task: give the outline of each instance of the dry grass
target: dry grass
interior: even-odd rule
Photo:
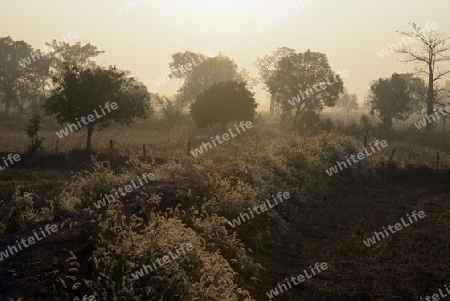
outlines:
[[[69,240],[84,270],[83,278],[94,280],[97,289],[109,292],[133,288],[142,299],[148,283],[157,290],[151,293],[153,297],[170,299],[170,292],[180,292],[187,288],[178,281],[188,281],[196,289],[185,294],[207,300],[251,300],[245,293],[246,288],[255,300],[267,300],[265,293],[283,280],[297,275],[316,262],[326,262],[329,267],[325,272],[279,296],[276,300],[343,300],[350,296],[365,293],[374,300],[407,300],[434,292],[450,279],[447,270],[450,239],[446,234],[449,228],[448,176],[426,169],[410,170],[402,167],[410,163],[418,163],[433,155],[430,146],[423,147],[402,142],[397,144],[400,163],[392,165],[378,165],[387,161],[391,149],[380,152],[332,177],[326,175],[324,170],[346,155],[354,153],[361,148],[361,141],[334,132],[311,137],[301,137],[262,121],[250,131],[196,158],[187,155],[187,140],[208,141],[213,133],[180,127],[166,132],[147,130],[141,125],[127,129],[116,127],[94,134],[94,148],[107,153],[110,139],[115,141],[120,155],[142,154],[142,144],[148,144],[148,154],[153,159],[160,158],[163,162],[142,163],[135,158],[112,171],[103,165],[94,164],[69,180],[68,172],[59,171],[10,169],[0,175],[0,182],[6,199],[20,183],[23,192],[36,192],[41,201],[35,203],[35,212],[46,208],[45,198],[79,200],[72,205],[75,214],[56,210],[55,215],[72,217],[79,225],[61,232],[61,239],[54,242],[61,248]],[[144,262],[144,250],[164,253],[171,240],[178,242],[186,237],[195,242],[201,256],[189,258],[182,266],[153,275],[137,286],[120,280],[136,269],[132,262]],[[143,171],[156,173],[157,181],[141,192],[133,194],[100,213],[89,211],[89,219],[85,210],[105,186],[126,182]],[[234,229],[226,223],[250,205],[260,203],[264,198],[279,191],[290,191],[292,198],[274,209]],[[368,248],[362,241],[384,226],[395,223],[414,210],[425,210],[426,217]],[[60,147],[62,152],[85,145],[83,135],[71,134]],[[170,235],[155,236],[151,248],[144,244],[150,231],[157,229],[158,224]],[[54,287],[54,295],[66,293],[61,286],[44,277],[42,281]],[[43,145],[51,154],[53,147],[50,142],[53,131],[41,133],[47,139]],[[88,259],[93,257],[104,258],[104,264],[95,269]],[[19,144],[5,148],[14,153],[26,147],[26,139]],[[227,297],[221,299],[208,281],[212,281]],[[409,157],[401,158],[408,146],[414,148]],[[448,162],[448,156],[442,152],[440,160]],[[14,138],[12,131],[4,141]],[[201,273],[215,275],[212,280]],[[160,193],[161,199],[155,200],[155,193]],[[84,242],[81,231],[89,237]],[[235,144],[239,148],[236,159]],[[52,265],[53,270],[62,268]]]

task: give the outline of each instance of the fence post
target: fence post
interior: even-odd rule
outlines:
[[[235,159],[237,162],[237,158],[238,150],[237,146],[235,146]]]
[[[112,140],[110,140],[110,155],[114,156],[114,141]]]
[[[188,153],[187,153],[189,157],[191,146],[191,142],[192,141],[188,140]]]
[[[367,143],[368,132],[367,129],[365,134],[364,141],[364,147],[366,147]]]
[[[393,158],[394,154],[396,150],[396,148],[395,146],[391,154],[389,161],[391,161]]]
[[[439,151],[437,151],[436,166],[438,172],[439,169]]]
[[[143,159],[145,160],[147,156],[146,147],[145,143],[144,145],[143,143]]]
[[[59,141],[57,138],[56,142],[55,151],[55,155],[59,154],[58,153],[58,145]]]

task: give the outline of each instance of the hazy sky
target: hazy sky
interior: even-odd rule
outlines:
[[[0,36],[10,36],[15,40],[23,40],[37,48],[42,48],[46,42],[67,36],[68,32],[79,32],[81,44],[90,43],[105,51],[96,61],[102,65],[115,65],[121,69],[132,71],[133,75],[146,84],[149,91],[172,95],[180,85],[181,80],[175,80],[157,87],[153,81],[165,74],[173,53],[189,50],[194,52],[209,51],[221,52],[233,59],[240,68],[245,67],[253,77],[258,75],[253,65],[255,59],[282,46],[290,47],[301,53],[309,49],[327,54],[332,70],[348,69],[351,75],[343,80],[350,93],[357,91],[361,103],[372,79],[389,76],[394,72],[413,71],[414,65],[400,62],[401,56],[393,53],[381,59],[376,53],[397,41],[396,30],[409,30],[408,22],[413,21],[421,25],[435,22],[439,25],[438,32],[450,32],[450,0],[311,0],[309,7],[305,0],[142,0],[109,0],[16,0],[12,1],[0,0],[2,4],[0,23]],[[260,84],[255,90],[260,109],[266,109],[269,101]],[[251,31],[265,20],[270,21],[273,17],[277,23],[256,34]],[[139,6],[119,16],[117,10],[134,2]],[[276,15],[285,12],[285,19],[279,21]]]

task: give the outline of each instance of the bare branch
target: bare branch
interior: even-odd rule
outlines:
[[[406,54],[412,57],[411,59],[407,59],[407,62],[415,61],[419,61],[428,62],[428,58],[422,57],[419,56],[415,54],[411,51],[410,51],[403,49],[404,50],[399,50],[395,52],[400,53]]]
[[[448,74],[450,74],[450,70],[447,71],[439,74],[438,75],[438,76],[434,78],[433,82],[434,81],[440,80],[443,76],[444,76]]]

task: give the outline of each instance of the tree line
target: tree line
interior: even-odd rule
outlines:
[[[320,113],[325,107],[339,106],[348,112],[358,108],[356,95],[347,93],[341,76],[337,76],[329,64],[326,54],[309,50],[302,53],[288,47],[281,47],[254,61],[259,73],[257,78],[250,77],[245,69],[240,69],[232,59],[220,53],[213,57],[189,51],[174,53],[169,66],[172,75],[182,81],[181,86],[173,96],[166,96],[151,92],[127,71],[120,70],[113,66],[101,67],[94,62],[94,58],[105,52],[90,44],[83,45],[79,42],[75,44],[61,43],[54,52],[41,55],[29,65],[20,64],[21,60],[33,52],[32,46],[23,41],[14,41],[10,36],[0,38],[0,102],[4,104],[4,115],[8,115],[12,108],[23,114],[37,115],[41,114],[54,115],[58,124],[71,123],[107,102],[116,102],[121,109],[114,113],[94,122],[87,127],[87,150],[91,144],[90,140],[95,127],[102,129],[114,122],[128,124],[136,118],[147,118],[158,106],[166,117],[177,118],[185,109],[189,109],[191,117],[199,128],[219,124],[225,127],[228,122],[246,120],[253,121],[257,104],[251,89],[258,84],[263,84],[265,89],[270,95],[270,112],[279,114],[284,122],[296,122],[304,115]],[[388,78],[381,78],[370,83],[369,94],[365,103],[379,119],[382,129],[391,130],[393,120],[406,120],[411,114],[421,112],[425,109],[427,114],[432,114],[436,107],[446,101],[445,88],[439,83],[450,71],[439,70],[439,63],[449,60],[446,34],[424,31],[413,22],[411,32],[398,32],[403,36],[416,38],[419,42],[397,50],[409,62],[417,63],[419,71],[414,74],[394,74]],[[194,59],[203,62],[182,72],[176,72]],[[55,39],[48,46],[56,45]],[[331,84],[329,78],[335,79]],[[296,102],[290,101],[296,97]]]

